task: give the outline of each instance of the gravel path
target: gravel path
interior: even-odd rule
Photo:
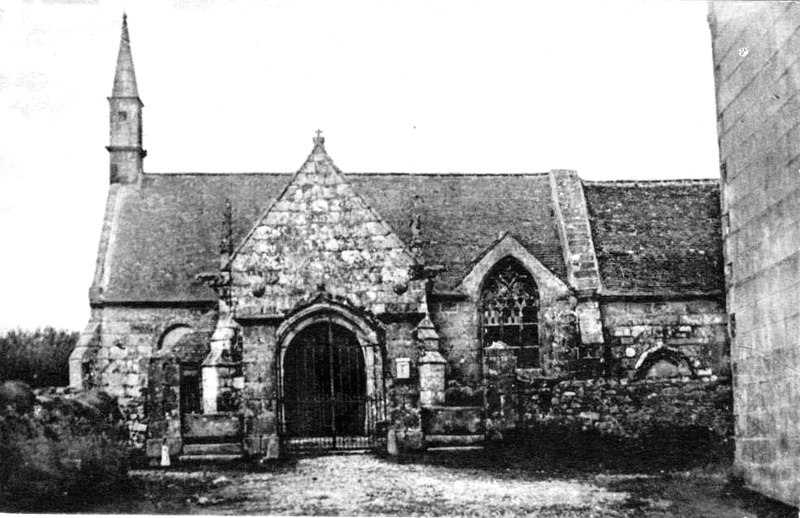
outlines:
[[[629,496],[625,493],[607,490],[586,480],[568,479],[545,479],[514,470],[499,474],[477,469],[419,464],[402,464],[369,455],[343,455],[300,459],[293,467],[270,472],[255,473],[239,472],[185,472],[137,471],[132,476],[142,479],[156,479],[173,484],[190,479],[211,481],[209,489],[195,496],[191,507],[185,511],[207,514],[339,515],[354,516],[396,515],[403,516],[512,516],[525,515],[571,517],[622,517],[627,515],[617,511]]]
[[[697,517],[712,518],[771,518],[796,517],[796,512],[774,512],[767,507],[755,508],[740,496],[732,493],[724,473],[702,472],[642,474],[576,473],[572,475],[557,474],[524,458],[512,463],[497,462],[489,452],[475,455],[480,462],[456,456],[430,456],[399,461],[368,455],[348,455],[302,458],[292,464],[268,467],[257,473],[246,467],[236,469],[213,466],[191,470],[186,467],[174,471],[138,470],[131,474],[133,479],[147,488],[146,500],[138,500],[140,507],[127,507],[125,512],[153,514],[260,515],[420,516],[522,516],[584,518],[615,518],[636,517],[659,518]],[[121,512],[116,506],[96,512]]]
[[[550,509],[558,512],[552,516],[563,516],[567,509],[579,511],[581,516],[593,516],[595,511],[624,500],[627,495],[608,492],[597,486],[575,480],[501,480],[476,470],[456,470],[446,467],[396,464],[382,459],[366,456],[337,456],[302,459],[291,473],[277,473],[245,474],[238,483],[220,489],[210,498],[220,498],[223,502],[212,507],[214,513],[235,513],[243,511],[258,513],[335,515],[438,515],[497,516],[526,514]]]

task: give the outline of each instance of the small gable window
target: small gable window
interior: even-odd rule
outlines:
[[[487,276],[481,291],[480,304],[481,326],[481,340],[484,348],[500,345],[513,349],[517,357],[517,366],[521,368],[540,368],[539,328],[538,324],[539,296],[537,286],[531,274],[524,268],[520,262],[512,257],[506,257],[497,263]]]
[[[124,121],[127,120],[127,112],[125,111],[119,111],[118,114],[118,118],[120,121]]]

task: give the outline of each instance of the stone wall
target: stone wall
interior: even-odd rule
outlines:
[[[737,430],[736,462],[750,487],[794,506],[800,499],[799,462],[800,382],[796,372],[800,369],[800,248],[800,100],[797,89],[800,82],[800,7],[795,3],[763,2],[715,2],[711,4],[709,20],[712,38],[723,198],[723,234],[726,263],[727,300],[730,316]]]
[[[148,420],[145,415],[145,392],[150,382],[149,375],[151,358],[158,352],[160,341],[170,330],[185,326],[197,332],[210,334],[216,323],[216,310],[206,308],[145,308],[116,306],[95,310],[90,327],[96,327],[100,331],[96,335],[97,340],[86,347],[79,362],[71,361],[73,372],[80,372],[82,387],[102,390],[117,399],[124,419],[128,424],[134,446],[143,446],[148,430]],[[75,376],[71,375],[72,385],[76,385]]]
[[[447,361],[447,379],[465,385],[479,385],[481,378],[480,358],[481,354],[478,327],[478,314],[476,303],[471,301],[445,300],[433,303],[429,303],[432,311],[431,317],[439,332],[441,352]]]
[[[395,313],[426,313],[424,281],[413,278],[416,264],[410,252],[378,214],[363,201],[345,181],[318,141],[310,157],[235,254],[232,266],[233,296],[237,303],[237,315],[252,314],[283,315],[306,302],[319,291],[341,298],[354,307],[366,308],[374,314]]]
[[[596,430],[605,435],[622,438],[639,438],[659,428],[682,428],[697,427],[709,430],[722,439],[733,434],[731,385],[727,378],[703,377],[697,379],[679,378],[660,380],[648,380],[634,381],[600,378],[592,380],[568,380],[550,383],[545,381],[519,385],[515,410],[522,429],[539,424],[562,426],[566,430]]]
[[[688,368],[687,374],[703,376],[729,374],[729,356],[725,309],[723,301],[710,299],[692,299],[680,301],[660,301],[656,302],[624,301],[604,302],[601,306],[606,343],[605,372],[619,379],[646,376],[648,370],[658,359],[676,363],[678,368]]]
[[[242,395],[244,412],[245,451],[250,454],[266,452],[270,438],[278,432],[277,415],[277,390],[275,377],[276,369],[276,325],[259,325],[257,326],[246,326],[242,328],[243,348],[242,370],[244,375],[244,386]]]

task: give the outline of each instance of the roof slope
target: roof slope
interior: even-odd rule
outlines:
[[[412,242],[411,223],[413,214],[419,214],[423,256],[429,265],[442,264],[446,270],[437,277],[436,287],[439,291],[453,289],[469,271],[484,251],[504,233],[509,232],[550,270],[563,280],[567,277],[552,207],[551,193],[547,174],[482,175],[446,174],[435,175],[409,174],[353,174],[346,177],[356,190],[379,212],[406,243]]]
[[[291,175],[285,174],[243,174],[239,175],[217,174],[144,174],[140,187],[132,189],[123,199],[119,211],[109,262],[109,279],[104,295],[105,301],[208,301],[218,299],[213,290],[193,280],[198,273],[219,271],[219,247],[225,199],[230,199],[232,203],[233,238],[235,243],[242,239],[262,212],[281,191]]]
[[[584,189],[603,286],[606,293],[633,295],[641,294],[680,295],[723,292],[724,287],[719,190],[718,182],[714,180],[686,181],[688,180],[649,182],[584,182]]]
[[[193,280],[198,273],[216,271],[218,267],[218,248],[224,201],[228,197],[232,202],[234,243],[240,242],[264,211],[281,192],[292,174],[145,174],[140,186],[123,198],[111,250],[109,278],[103,300],[114,302],[142,301],[187,302],[216,300],[215,292]],[[411,218],[415,213],[420,215],[423,252],[428,264],[442,264],[446,270],[437,280],[437,289],[452,289],[466,274],[480,254],[507,230],[558,277],[565,279],[565,270],[553,214],[547,174],[518,175],[350,174],[345,176],[354,189],[382,216],[404,242],[411,243]]]

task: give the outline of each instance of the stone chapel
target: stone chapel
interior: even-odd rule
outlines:
[[[283,451],[374,448],[392,432],[405,444],[468,443],[515,426],[514,383],[519,380],[607,377],[630,379],[664,376],[707,376],[726,371],[728,351],[720,227],[719,188],[717,180],[586,182],[569,169],[527,174],[394,174],[341,172],[327,152],[325,139],[318,130],[306,161],[292,174],[148,174],[143,170],[142,103],[138,93],[127,24],[125,18],[110,103],[110,185],[90,297],[91,317],[69,362],[73,388],[99,388],[117,397],[136,447],[155,458],[165,443],[174,456],[273,456]]]

